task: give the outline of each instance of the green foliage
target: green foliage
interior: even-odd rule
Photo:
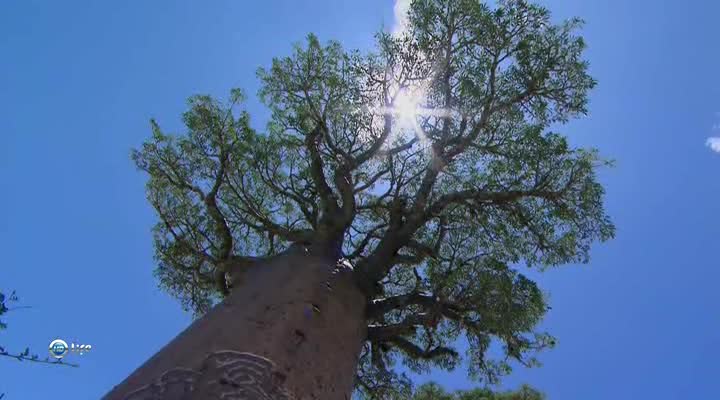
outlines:
[[[13,302],[16,302],[18,299],[16,295],[15,291],[12,291],[7,297],[4,293],[0,292],[0,316],[6,314],[9,310],[8,305]],[[7,323],[0,318],[0,330],[3,330],[7,328]]]
[[[536,390],[526,385],[521,386],[518,390],[514,391],[500,392],[494,392],[488,389],[476,389],[464,391],[457,391],[453,393],[448,393],[435,383],[429,383],[421,386],[416,390],[411,399],[414,400],[544,400],[545,396]]]
[[[221,104],[208,96],[194,96],[188,100],[189,109],[183,116],[183,120],[188,129],[188,135],[177,137],[163,133],[155,121],[151,121],[153,138],[142,146],[141,150],[133,151],[132,156],[139,168],[147,171],[152,176],[147,189],[149,200],[160,215],[162,222],[154,228],[154,238],[157,258],[159,265],[156,274],[167,288],[183,300],[185,305],[193,307],[198,310],[207,310],[214,297],[215,288],[211,277],[214,266],[231,250],[225,234],[213,220],[213,207],[205,203],[209,193],[218,196],[217,205],[226,216],[236,210],[224,210],[235,204],[234,195],[225,184],[222,189],[215,187],[216,176],[221,176],[225,179],[244,179],[244,176],[230,176],[248,170],[246,164],[257,148],[255,134],[248,127],[249,116],[243,112],[235,115],[235,107],[243,98],[242,92],[233,89],[229,104]],[[247,230],[234,232],[245,237],[244,241],[236,243],[238,252],[253,249],[262,249],[264,239]],[[267,206],[258,205],[258,212],[267,212]],[[259,189],[257,194],[262,196],[265,191]]]
[[[314,36],[258,73],[262,86],[259,95],[273,114],[265,132],[251,129],[240,91],[234,89],[227,104],[207,96],[193,96],[183,117],[187,132],[176,136],[166,133],[152,120],[152,137],[131,154],[137,166],[150,175],[146,194],[160,217],[154,233],[159,283],[200,315],[226,293],[224,274],[246,256],[271,256],[297,243],[335,250],[355,266],[356,279],[368,300],[368,339],[363,348],[358,369],[358,389],[367,396],[382,397],[383,392],[409,393],[409,379],[392,371],[398,361],[419,373],[435,368],[454,369],[464,359],[470,376],[492,384],[511,371],[512,360],[527,366],[538,365],[534,353],[554,345],[554,338],[535,329],[548,308],[543,291],[519,269],[524,266],[542,269],[569,263],[588,262],[591,244],[611,238],[615,230],[603,207],[604,191],[595,172],[607,164],[594,149],[573,148],[563,135],[549,130],[586,113],[588,91],[595,86],[582,55],[586,44],[576,33],[582,22],[576,19],[554,25],[546,8],[520,0],[500,0],[494,8],[474,0],[414,0],[410,9],[408,30],[397,37],[379,32],[375,52],[367,54],[344,50],[338,42],[323,44]],[[415,116],[397,107],[410,92],[419,106]],[[487,351],[494,342],[501,344],[507,356],[490,360]],[[453,346],[463,336],[471,346],[463,359]]]

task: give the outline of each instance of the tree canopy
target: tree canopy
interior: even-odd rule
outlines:
[[[366,295],[368,336],[358,367],[358,389],[369,395],[409,382],[392,367],[400,360],[414,372],[426,372],[432,367],[452,369],[463,359],[455,346],[460,337],[467,341],[466,367],[471,377],[493,383],[510,371],[511,360],[534,366],[534,352],[553,345],[554,338],[534,329],[548,309],[546,297],[536,283],[519,272],[522,267],[540,268],[587,261],[592,242],[610,239],[615,230],[603,207],[603,188],[596,178],[597,169],[607,163],[593,149],[575,148],[555,129],[587,111],[588,93],[596,84],[589,74],[578,18],[554,24],[546,8],[520,0],[501,0],[493,7],[474,0],[413,0],[407,30],[397,36],[379,32],[373,53],[350,52],[334,41],[323,44],[312,34],[288,56],[274,59],[271,66],[259,70],[260,96],[273,114],[265,131],[252,129],[240,89],[233,90],[227,103],[208,96],[193,96],[183,117],[187,132],[177,135],[166,133],[152,120],[152,137],[132,153],[136,165],[150,175],[146,195],[160,217],[154,233],[158,277],[162,285],[188,308],[202,314],[227,292],[225,273],[253,257],[273,256],[294,244],[313,245],[353,264],[356,281]],[[500,343],[505,355],[492,359],[487,351],[494,342]]]
[[[435,383],[429,383],[421,386],[413,393],[412,400],[545,400],[546,398],[542,393],[526,385],[521,386],[518,390],[502,392],[494,392],[488,389],[481,389],[463,390],[452,393],[448,393]]]

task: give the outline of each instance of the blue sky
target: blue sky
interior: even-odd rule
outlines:
[[[93,345],[92,353],[68,358],[81,364],[79,369],[34,365],[0,358],[0,390],[10,399],[97,399],[189,324],[190,318],[173,299],[158,289],[154,278],[150,230],[155,218],[144,197],[144,176],[134,169],[128,152],[149,136],[149,118],[154,117],[169,130],[178,129],[186,97],[200,92],[224,97],[233,86],[253,94],[259,89],[254,70],[289,52],[291,44],[313,31],[323,40],[338,39],[348,48],[369,48],[375,30],[394,25],[392,0],[270,0],[259,2],[223,1],[127,1],[121,2],[4,0],[0,8],[0,289],[16,289],[27,309],[9,313],[10,330],[0,333],[0,344],[18,349],[28,345],[43,355],[48,342],[57,337]],[[603,155],[617,160],[617,167],[602,172],[609,211],[619,228],[616,240],[596,247],[590,265],[566,266],[546,272],[538,279],[550,294],[553,307],[543,326],[559,338],[558,348],[541,355],[542,369],[519,369],[504,383],[508,388],[527,382],[546,392],[551,400],[716,398],[719,388],[717,361],[720,357],[720,269],[720,155],[711,149],[707,138],[720,136],[720,23],[720,3],[712,1],[591,0],[575,1],[544,0],[556,18],[584,17],[592,74],[600,83],[591,96],[590,115],[563,128],[575,144],[598,147]],[[462,370],[433,377],[451,389],[472,387]],[[257,123],[268,115],[252,95],[248,106]]]

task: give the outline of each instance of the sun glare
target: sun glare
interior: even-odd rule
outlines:
[[[406,90],[404,90],[398,93],[394,101],[393,106],[394,112],[396,113],[398,120],[398,127],[402,129],[414,129],[417,122],[416,120],[419,110],[419,103],[421,100],[420,96],[413,94]]]
[[[388,107],[376,108],[368,108],[372,112],[392,116],[393,121],[392,126],[392,131],[385,146],[392,146],[399,139],[404,142],[414,141],[414,138],[419,140],[421,146],[428,144],[428,139],[421,126],[420,117],[429,117],[448,114],[443,110],[430,110],[423,107],[425,100],[425,90],[421,87],[417,87],[412,90],[405,88],[399,90],[392,99],[392,103]]]

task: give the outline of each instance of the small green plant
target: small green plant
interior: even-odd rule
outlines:
[[[61,359],[51,361],[49,357],[41,358],[35,353],[31,352],[30,348],[26,347],[22,352],[9,352],[4,346],[0,345],[0,356],[3,356],[15,359],[19,361],[27,361],[48,364],[60,365],[72,367],[78,367],[77,364],[63,362]],[[7,329],[7,322],[1,318],[10,311],[25,308],[31,308],[28,306],[20,306],[10,307],[11,303],[18,303],[18,298],[15,291],[12,291],[7,297],[4,293],[0,292],[0,330]],[[0,399],[2,399],[2,395],[0,395]]]

